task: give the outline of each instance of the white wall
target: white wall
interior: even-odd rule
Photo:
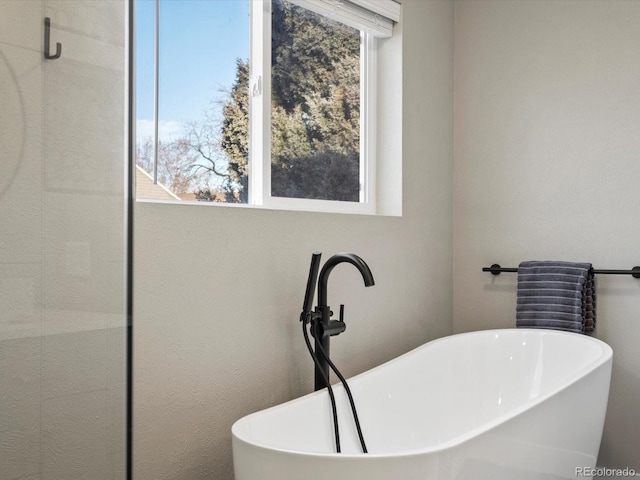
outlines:
[[[218,206],[137,203],[135,218],[135,324],[134,477],[139,480],[232,478],[230,426],[241,416],[312,391],[312,363],[305,349],[299,319],[312,250],[323,250],[325,259],[340,250],[360,254],[371,267],[377,285],[366,290],[355,268],[340,266],[333,271],[329,287],[330,305],[345,303],[348,332],[332,341],[332,356],[348,377],[407,351],[428,340],[450,333],[452,300],[451,291],[451,219],[453,3],[442,1],[403,1],[403,214],[401,218],[274,211]]]
[[[454,239],[454,332],[514,326],[517,276],[509,273],[494,277],[480,269],[495,262],[513,267],[525,259],[554,259],[591,262],[598,268],[628,269],[640,263],[638,180],[640,176],[640,88],[640,2],[614,1],[456,1],[455,16]],[[610,344],[615,352],[610,400],[599,464],[640,469],[638,449],[640,442],[640,281],[634,278],[602,275],[597,278],[598,319],[597,336]]]

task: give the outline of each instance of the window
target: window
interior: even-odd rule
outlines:
[[[376,212],[377,53],[379,38],[389,38],[399,15],[399,5],[391,0],[277,0],[155,1],[137,0],[138,133],[137,138],[139,175],[138,198],[168,198],[167,190],[182,200],[252,204],[275,208],[370,213]],[[195,101],[203,113],[193,116]],[[155,49],[151,48],[151,31],[156,35]]]

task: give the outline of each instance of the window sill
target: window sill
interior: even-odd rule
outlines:
[[[383,217],[400,217],[402,214],[393,214],[379,213],[372,211],[370,206],[359,203],[326,201],[318,200],[305,200],[301,202],[293,201],[289,202],[288,200],[298,200],[296,199],[285,199],[285,202],[274,202],[268,205],[248,204],[216,202],[186,201],[178,201],[147,199],[137,198],[135,203],[150,204],[185,205],[210,207],[219,208],[235,208],[274,211],[306,212],[315,213],[344,214]]]

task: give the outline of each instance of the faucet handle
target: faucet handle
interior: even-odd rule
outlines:
[[[330,336],[338,335],[346,330],[346,325],[344,322],[344,304],[341,304],[340,307],[339,320],[330,320],[328,325],[325,327],[324,332]]]
[[[323,330],[325,335],[333,336],[338,335],[346,330],[346,325],[343,321],[339,320],[331,320],[327,326]]]

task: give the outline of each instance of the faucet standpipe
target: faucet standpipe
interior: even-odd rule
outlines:
[[[373,275],[365,261],[357,255],[350,253],[338,253],[329,258],[320,270],[320,252],[313,252],[312,259],[300,321],[311,324],[312,334],[315,339],[315,353],[320,363],[316,364],[315,379],[315,390],[319,390],[327,386],[327,380],[329,376],[329,369],[330,337],[344,332],[346,328],[344,321],[344,305],[340,305],[340,315],[338,320],[330,319],[333,314],[327,302],[327,286],[329,276],[334,267],[341,263],[349,263],[356,267],[361,274],[366,287],[374,285]],[[318,304],[313,311],[311,307],[316,286],[317,286]]]
[[[331,400],[336,446],[336,451],[340,452],[338,420],[335,400],[329,377],[330,367],[342,382],[349,400],[363,453],[368,453],[358,418],[352,394],[346,380],[329,358],[330,337],[338,335],[346,330],[344,319],[344,304],[340,305],[339,320],[331,319],[333,313],[327,303],[327,287],[329,275],[335,266],[341,263],[349,263],[355,266],[361,274],[366,287],[374,285],[374,279],[368,266],[359,256],[349,253],[339,253],[329,258],[321,269],[318,277],[321,252],[313,252],[312,259],[300,321],[303,323],[303,332],[309,352],[315,363],[315,391],[327,388]],[[311,333],[315,340],[315,348],[312,349],[306,328],[307,324],[311,324]],[[312,312],[311,308],[317,282],[318,304]]]

